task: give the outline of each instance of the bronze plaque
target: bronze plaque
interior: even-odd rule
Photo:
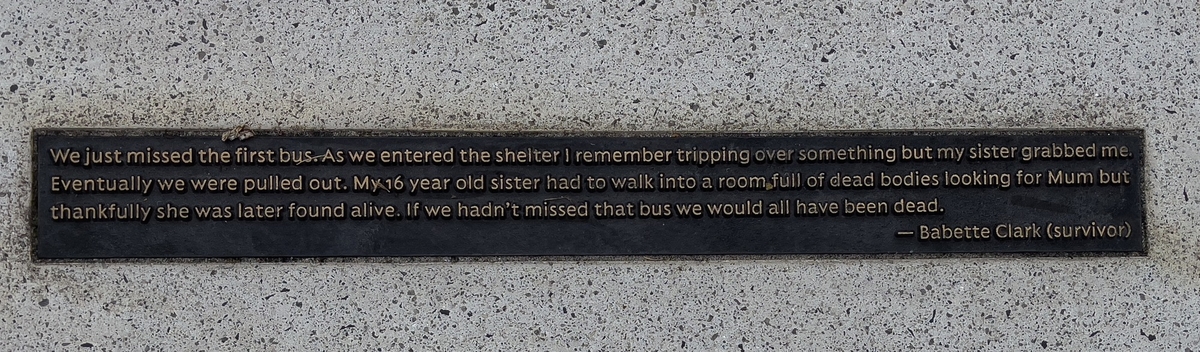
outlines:
[[[566,134],[365,132],[265,133],[243,140],[224,141],[220,131],[36,130],[33,139],[35,159],[35,257],[40,258],[468,256],[539,255],[862,254],[884,253],[1145,252],[1142,183],[1143,136],[1136,130],[841,132],[778,134]]]

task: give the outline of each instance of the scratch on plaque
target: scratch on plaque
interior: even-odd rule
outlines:
[[[296,165],[300,165],[306,163],[315,162],[320,160],[316,157],[312,156],[306,156],[305,159],[296,161]]]
[[[221,139],[226,142],[230,141],[239,140],[237,141],[244,140],[254,137],[254,133],[243,124],[235,127],[232,129],[222,134]]]
[[[571,199],[565,196],[559,196],[561,197],[548,198],[544,199],[544,202],[554,201],[561,200],[569,200]]]

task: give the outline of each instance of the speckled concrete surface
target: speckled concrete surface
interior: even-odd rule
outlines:
[[[936,2],[932,1],[757,3],[684,1],[396,2],[321,1],[280,4],[233,2],[58,2],[19,0],[0,3],[0,234],[0,343],[10,350],[704,350],[897,349],[974,350],[1200,350],[1200,254],[1198,157],[1200,105],[1200,7],[1188,1]],[[30,130],[39,127],[226,128],[243,123],[258,129],[674,130],[741,131],[1010,127],[1133,127],[1146,129],[1148,257],[956,259],[839,258],[548,260],[292,263],[107,263],[33,264],[30,259]]]

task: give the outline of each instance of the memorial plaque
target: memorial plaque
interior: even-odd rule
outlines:
[[[1142,187],[1143,133],[1136,130],[847,132],[780,134],[587,134],[347,132],[298,134],[268,133],[242,139],[215,131],[35,130],[35,228],[34,255],[39,258],[437,256],[960,253],[1016,253],[1145,252]]]

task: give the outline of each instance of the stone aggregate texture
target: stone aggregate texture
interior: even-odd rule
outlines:
[[[796,2],[632,1],[429,2],[425,1],[179,2],[106,1],[74,2],[16,0],[0,2],[0,315],[0,344],[7,350],[582,350],[1200,350],[1200,245],[1197,119],[1200,115],[1200,7],[1193,1],[800,1]],[[871,129],[1020,128],[1142,128],[1146,136],[1145,190],[1148,251],[1145,257],[770,257],[431,259],[419,260],[34,263],[31,259],[31,130],[46,127],[117,128],[228,128],[244,124],[253,129],[370,129],[550,131],[773,131]]]

